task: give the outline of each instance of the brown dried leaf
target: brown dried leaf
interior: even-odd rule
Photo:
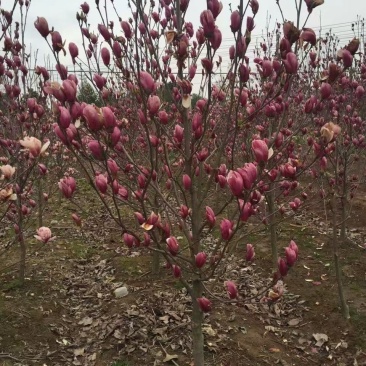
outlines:
[[[168,362],[174,359],[178,359],[178,355],[171,355],[167,353],[166,352],[166,356],[163,361],[164,362]]]
[[[301,320],[296,318],[295,319],[291,319],[287,324],[290,326],[297,326],[300,322]]]

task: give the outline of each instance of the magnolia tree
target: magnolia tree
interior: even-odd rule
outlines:
[[[348,244],[346,233],[346,224],[351,212],[350,200],[357,194],[357,189],[362,179],[359,174],[362,169],[365,144],[364,130],[365,126],[365,85],[366,69],[364,55],[358,53],[360,41],[354,38],[348,45],[336,52],[335,46],[329,50],[329,45],[318,54],[310,54],[309,72],[310,78],[313,82],[311,93],[308,97],[305,106],[305,113],[312,114],[317,133],[321,140],[316,143],[310,140],[319,159],[316,168],[312,169],[312,175],[321,182],[319,189],[321,198],[329,202],[330,214],[333,229],[332,243],[338,290],[342,311],[345,318],[349,318],[349,312],[342,285],[341,272],[341,266],[339,261],[338,244]],[[340,228],[340,235],[337,234]]]
[[[220,86],[215,84],[214,74],[220,67],[222,60],[218,55],[223,37],[216,23],[223,6],[218,0],[210,0],[199,18],[200,25],[195,31],[192,23],[186,18],[189,0],[163,0],[157,6],[139,1],[131,3],[132,18],[119,18],[121,29],[96,5],[101,17],[97,36],[90,28],[88,21],[89,5],[83,2],[78,17],[87,67],[84,74],[99,92],[103,108],[77,101],[78,79],[60,62],[59,53],[65,51],[61,34],[55,30],[50,31],[46,18],[39,17],[34,24],[54,55],[62,83],[43,82],[43,92],[50,96],[54,115],[54,132],[76,160],[79,167],[112,218],[121,229],[122,240],[128,248],[144,246],[154,254],[154,272],[159,272],[159,259],[164,258],[167,268],[185,287],[192,300],[192,332],[194,365],[204,365],[203,313],[211,310],[210,291],[206,284],[224,264],[229,249],[239,237],[244,237],[248,231],[248,219],[267,216],[262,202],[272,189],[275,181],[288,192],[295,188],[298,155],[294,153],[293,126],[286,111],[290,103],[291,89],[297,74],[299,62],[296,54],[300,44],[313,43],[314,32],[308,29],[300,31],[291,23],[284,23],[284,35],[279,44],[279,52],[255,59],[261,77],[254,79],[251,75],[252,60],[246,54],[259,5],[257,0],[241,1],[237,10],[231,11],[230,24],[234,43],[230,50],[230,69]],[[295,264],[299,253],[296,243],[292,240],[286,249],[284,258],[277,258],[277,245],[275,253],[276,270],[269,287],[274,300],[283,294],[276,282],[286,276],[289,268]],[[200,77],[206,95],[191,108],[192,81]],[[60,181],[59,186],[66,198],[72,198],[77,182],[70,176]],[[224,284],[231,302],[244,301],[234,282],[227,278]],[[81,65],[78,46],[73,41],[67,46],[73,62]],[[307,8],[302,9],[299,0],[298,15],[309,14],[321,1],[305,1]],[[253,246],[247,242],[245,257],[250,262],[255,255]],[[292,209],[301,207],[300,198],[294,198],[288,206]],[[108,69],[105,77],[102,73],[101,64]],[[273,203],[271,216],[279,209]]]
[[[13,227],[15,233],[14,237],[6,247],[2,247],[0,254],[5,255],[9,247],[18,243],[20,247],[19,274],[20,283],[24,282],[27,251],[27,240],[34,235],[34,215],[38,212],[38,233],[36,237],[44,243],[48,242],[52,237],[50,230],[43,226],[43,214],[44,206],[52,190],[47,183],[52,183],[52,177],[48,177],[47,163],[56,165],[53,158],[60,156],[64,148],[62,144],[56,140],[48,120],[46,100],[42,94],[35,91],[28,72],[30,61],[24,45],[24,34],[30,2],[26,1],[15,1],[10,11],[2,9],[1,14],[2,33],[0,39],[4,41],[3,51],[0,57],[0,83],[3,91],[0,101],[1,105],[0,124],[0,198],[1,210],[0,214],[1,222],[9,227]],[[35,97],[28,98],[31,86]]]

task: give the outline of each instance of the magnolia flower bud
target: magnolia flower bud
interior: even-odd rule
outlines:
[[[65,129],[69,127],[71,122],[71,116],[68,109],[62,106],[59,106],[60,115],[59,120],[59,125],[64,129]]]
[[[296,73],[298,69],[298,61],[296,56],[293,52],[289,52],[286,54],[286,58],[283,62],[285,66],[286,72],[290,74],[296,74]]]
[[[125,244],[126,244],[128,248],[132,248],[135,243],[135,237],[133,235],[126,233],[124,233],[123,236],[123,240]]]
[[[211,37],[214,31],[215,27],[215,21],[212,12],[209,10],[205,10],[201,13],[200,17],[200,21],[203,28],[204,34],[207,38]]]
[[[251,8],[254,15],[257,14],[257,13],[259,9],[259,4],[257,0],[251,0],[250,3]]]
[[[290,247],[296,254],[296,260],[298,257],[298,247],[296,243],[292,240],[291,240],[289,245],[289,249]]]
[[[108,48],[104,47],[101,50],[101,57],[104,64],[104,65],[108,67],[110,63],[110,52]]]
[[[167,246],[169,251],[172,256],[176,256],[178,254],[179,250],[179,244],[176,238],[174,237],[170,237],[166,239]]]
[[[226,281],[225,284],[228,295],[230,299],[234,299],[238,297],[238,291],[235,283],[231,281]]]
[[[195,263],[197,268],[202,268],[205,264],[207,259],[207,255],[203,252],[201,252],[196,255],[195,256]]]
[[[191,178],[188,176],[190,175],[184,174],[182,179],[183,181],[183,186],[185,190],[189,190],[191,188],[192,184]]]
[[[173,273],[174,277],[179,278],[181,277],[181,268],[177,265],[173,265],[172,268]]]
[[[252,244],[247,244],[246,249],[246,261],[250,262],[251,261],[254,259],[255,255],[255,253],[254,248]]]
[[[234,171],[230,171],[228,174],[226,179],[229,186],[233,194],[234,195],[238,197],[239,196],[241,196],[244,188],[243,178],[242,177],[238,172]]]
[[[105,194],[107,191],[108,186],[107,183],[107,178],[102,174],[98,174],[95,178],[95,184],[97,188],[101,193]]]
[[[91,152],[92,156],[96,159],[102,161],[104,158],[104,151],[101,145],[98,140],[93,140],[88,143],[88,147]]]
[[[241,19],[240,14],[238,10],[237,10],[231,13],[231,23],[230,27],[232,32],[235,33],[240,29],[240,27]]]
[[[37,19],[34,23],[35,28],[36,28],[41,35],[41,36],[45,38],[49,35],[50,31],[48,25],[48,23],[46,19],[42,17],[37,17]]]
[[[105,25],[101,24],[98,24],[98,29],[100,33],[105,40],[106,41],[108,42],[111,38],[111,34],[109,33],[108,29]]]
[[[155,115],[158,113],[160,106],[160,99],[158,96],[154,95],[155,96],[150,96],[148,99],[147,106],[148,110],[151,115]]]
[[[81,225],[81,218],[76,214],[74,213],[71,215],[73,220],[74,220],[75,224],[80,227]]]
[[[202,312],[207,313],[205,312],[210,312],[212,309],[212,305],[211,301],[204,297],[200,297],[202,298],[197,298],[197,301]]]
[[[231,239],[233,232],[233,224],[230,220],[226,219],[223,219],[220,224],[220,229],[223,240],[227,241]]]
[[[211,227],[213,227],[215,225],[216,221],[216,217],[214,213],[214,212],[211,207],[207,206],[206,207],[206,219],[210,226]]]
[[[282,277],[285,277],[287,275],[288,271],[288,267],[286,262],[283,258],[279,258],[278,261],[278,269]]]
[[[330,96],[332,92],[332,88],[330,84],[325,82],[323,83],[322,83],[320,88],[320,92],[322,99],[328,99]]]
[[[317,45],[316,44],[316,35],[314,31],[310,28],[303,28],[303,30],[300,37],[303,41],[308,42],[313,46]]]
[[[81,4],[81,8],[84,13],[84,14],[88,14],[90,9],[88,4],[87,2],[83,2],[85,3]]]
[[[255,159],[258,163],[267,161],[269,157],[269,152],[268,147],[265,141],[261,140],[253,140],[252,143],[252,150],[254,154]]]
[[[154,80],[151,75],[148,72],[142,71],[139,74],[139,80],[142,87],[145,91],[147,94],[151,94],[155,89],[155,84]]]
[[[74,65],[75,63],[75,58],[79,57],[78,56],[78,48],[76,44],[72,42],[70,42],[69,45],[69,49],[70,55],[72,58]]]

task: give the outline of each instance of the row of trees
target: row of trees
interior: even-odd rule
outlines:
[[[299,22],[304,12],[310,16],[314,8],[322,4],[321,0],[296,0],[297,19],[293,22],[283,20],[282,29],[277,29],[277,45],[275,49],[263,43],[255,58],[250,59],[247,52],[259,7],[258,0],[241,1],[230,17],[233,44],[229,49],[230,67],[222,83],[215,85],[214,74],[220,67],[221,58],[217,55],[223,37],[217,23],[223,4],[217,0],[207,0],[207,8],[199,16],[200,26],[195,29],[187,16],[190,0],[163,0],[158,3],[130,2],[131,18],[118,17],[120,28],[115,25],[107,11],[103,14],[97,0],[96,8],[101,17],[97,35],[93,33],[88,18],[90,7],[84,2],[77,16],[83,47],[82,57],[75,42],[68,43],[68,52],[74,64],[82,68],[89,84],[83,84],[60,62],[59,53],[66,52],[61,33],[49,27],[47,20],[40,16],[34,23],[54,57],[61,82],[50,82],[46,67],[36,66],[39,88],[35,96],[28,98],[21,91],[29,72],[24,47],[24,32],[29,2],[15,1],[12,11],[2,11],[4,52],[0,59],[0,76],[3,87],[0,149],[2,180],[0,184],[1,222],[14,226],[14,244],[21,245],[20,278],[24,279],[27,242],[32,226],[32,211],[39,213],[36,239],[45,244],[53,239],[51,230],[43,225],[42,210],[56,187],[70,201],[77,192],[77,181],[73,173],[74,168],[80,171],[121,231],[121,242],[130,247],[146,247],[152,253],[154,274],[159,273],[161,261],[185,287],[192,300],[193,361],[196,366],[204,365],[203,313],[212,309],[208,282],[225,264],[225,258],[237,241],[245,241],[249,231],[248,221],[267,226],[270,234],[274,273],[268,285],[277,298],[283,294],[276,283],[285,277],[298,258],[299,250],[295,242],[289,240],[283,254],[279,253],[276,232],[280,221],[301,211],[310,195],[320,193],[320,198],[330,200],[333,208],[333,245],[339,293],[344,316],[349,317],[347,304],[343,294],[338,249],[338,226],[342,227],[340,240],[345,241],[349,199],[356,193],[359,182],[357,166],[363,162],[364,135],[365,61],[357,38],[334,54],[331,42],[317,39],[315,32]],[[231,303],[243,301],[235,283],[228,278],[223,282]],[[204,97],[192,94],[192,81],[200,78],[205,91]],[[255,258],[254,246],[247,242],[245,257],[249,262]],[[22,15],[20,24],[12,22],[17,7]],[[80,225],[80,213],[75,212],[72,218]],[[106,76],[99,71],[102,64],[109,69]],[[321,189],[315,185],[321,180]]]

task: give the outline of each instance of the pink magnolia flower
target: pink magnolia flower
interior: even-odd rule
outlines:
[[[74,178],[72,177],[66,177],[62,179],[61,179],[58,184],[59,188],[66,199],[67,198],[71,198],[76,189],[76,182]]]
[[[39,227],[41,228],[37,229],[37,235],[33,235],[36,239],[45,243],[52,241],[57,237],[54,236],[53,238],[52,235],[51,230],[47,227]]]

